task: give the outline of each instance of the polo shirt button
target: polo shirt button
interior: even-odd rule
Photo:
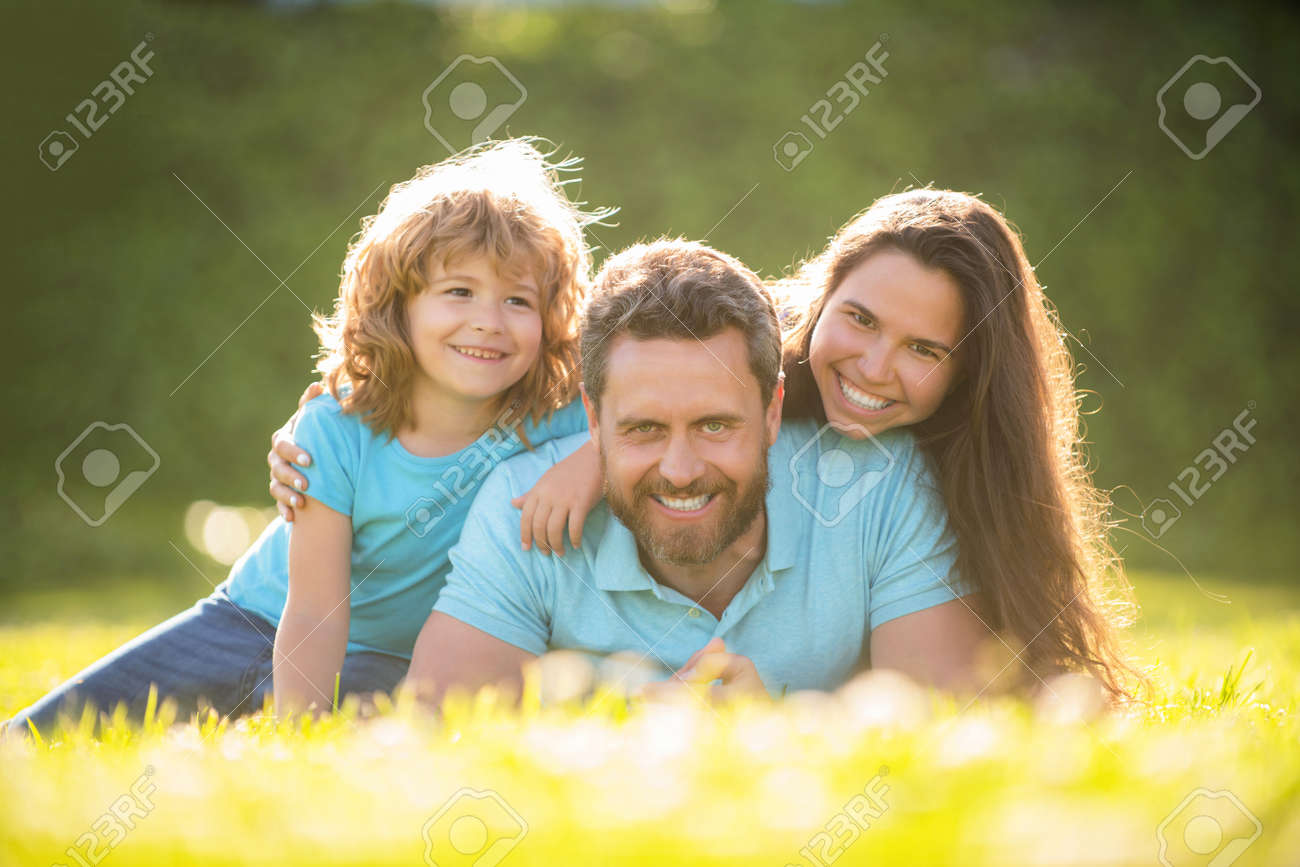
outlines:
[[[693,607],[690,608],[688,613],[690,617],[697,618],[702,614],[698,608]]]

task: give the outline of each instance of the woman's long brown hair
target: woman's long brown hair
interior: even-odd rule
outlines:
[[[774,286],[788,316],[783,351],[787,382],[786,417],[826,417],[807,361],[814,328],[827,302],[847,275],[874,253],[887,249],[908,253],[925,267],[943,269],[961,288],[965,311],[964,335],[949,362],[961,365],[953,387],[935,414],[911,427],[936,472],[958,545],[957,571],[979,592],[977,611],[989,627],[998,631],[1038,676],[1077,670],[1097,676],[1114,699],[1133,698],[1132,686],[1144,679],[1125,659],[1118,642],[1118,629],[1129,623],[1136,608],[1120,562],[1108,541],[1108,497],[1093,486],[1086,463],[1073,364],[1056,314],[1036,280],[1017,233],[996,210],[970,194],[924,189],[886,196],[841,228],[825,250]]]

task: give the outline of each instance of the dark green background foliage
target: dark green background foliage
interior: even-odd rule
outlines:
[[[237,5],[41,4],[5,11],[7,357],[2,586],[81,585],[126,575],[198,583],[171,542],[216,579],[223,570],[189,551],[180,521],[191,500],[266,504],[264,451],[309,378],[315,344],[306,307],[328,309],[347,241],[391,184],[447,154],[423,126],[422,91],[460,53],[497,56],[529,90],[504,132],[545,136],[587,160],[581,198],[622,207],[618,227],[596,230],[597,258],[636,239],[668,232],[708,240],[768,274],[780,273],[877,196],[923,181],[983,194],[1022,229],[1030,257],[1071,332],[1091,415],[1088,426],[1097,478],[1131,514],[1157,495],[1253,400],[1258,444],[1222,477],[1154,547],[1131,518],[1115,540],[1134,563],[1260,576],[1294,563],[1300,461],[1290,439],[1297,396],[1295,206],[1299,184],[1295,13],[1153,3],[1140,11],[1062,4],[1025,11],[1010,3],[783,4],[734,0],[704,10],[573,8],[488,13],[379,4],[279,12]],[[94,420],[129,423],[161,456],[161,469],[102,527],[90,529],[55,495],[54,459]],[[1157,128],[1155,92],[1193,54],[1230,55],[1262,88],[1263,100],[1203,161],[1190,160]],[[155,75],[55,174],[40,166],[35,147],[149,33]],[[771,147],[880,38],[889,75],[792,173],[776,165]]]

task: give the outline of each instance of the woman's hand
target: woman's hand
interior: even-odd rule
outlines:
[[[296,508],[304,508],[306,501],[300,492],[306,491],[308,484],[307,478],[297,471],[293,465],[310,466],[311,456],[305,451],[297,447],[293,440],[293,430],[302,407],[308,402],[325,391],[323,383],[317,382],[312,384],[303,392],[298,404],[299,409],[272,437],[272,447],[267,456],[270,473],[269,493],[277,502],[277,509],[286,522],[293,522]]]
[[[594,444],[588,441],[576,451],[549,469],[528,493],[512,500],[512,505],[522,510],[521,525],[521,546],[528,551],[535,542],[541,553],[564,554],[564,533],[567,525],[570,544],[575,548],[579,547],[586,517],[602,497],[603,482],[599,460]]]

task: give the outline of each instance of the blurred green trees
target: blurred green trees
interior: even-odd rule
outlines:
[[[13,12],[7,34],[6,228],[10,359],[5,440],[4,587],[81,584],[121,575],[190,575],[180,517],[195,498],[264,504],[267,435],[292,409],[313,365],[308,310],[330,306],[347,240],[392,184],[447,153],[425,127],[421,94],[458,55],[495,56],[527,90],[527,99],[497,134],[538,134],[587,159],[579,198],[623,207],[618,226],[593,232],[598,257],[642,237],[666,233],[704,238],[769,274],[780,273],[878,195],[925,182],[983,194],[1023,230],[1029,254],[1072,335],[1087,400],[1095,472],[1123,510],[1139,514],[1252,401],[1258,442],[1159,538],[1160,551],[1134,518],[1115,540],[1136,563],[1259,575],[1294,563],[1300,461],[1288,440],[1300,360],[1291,335],[1296,318],[1297,84],[1288,50],[1298,30],[1294,11],[1049,6],[1025,12],[1013,4],[796,4],[730,1],[620,10],[606,7],[483,11],[372,4],[283,13],[221,5],[41,5]],[[1203,160],[1189,160],[1157,126],[1156,91],[1194,54],[1229,55],[1262,88],[1262,101]],[[159,454],[160,468],[102,527],[90,528],[55,493],[54,459],[93,421],[129,424]],[[36,146],[149,34],[154,74],[54,173],[40,165]],[[799,119],[879,40],[888,73],[822,141]],[[808,135],[814,150],[787,172],[772,148],[790,130]],[[213,581],[224,570],[195,558]]]

